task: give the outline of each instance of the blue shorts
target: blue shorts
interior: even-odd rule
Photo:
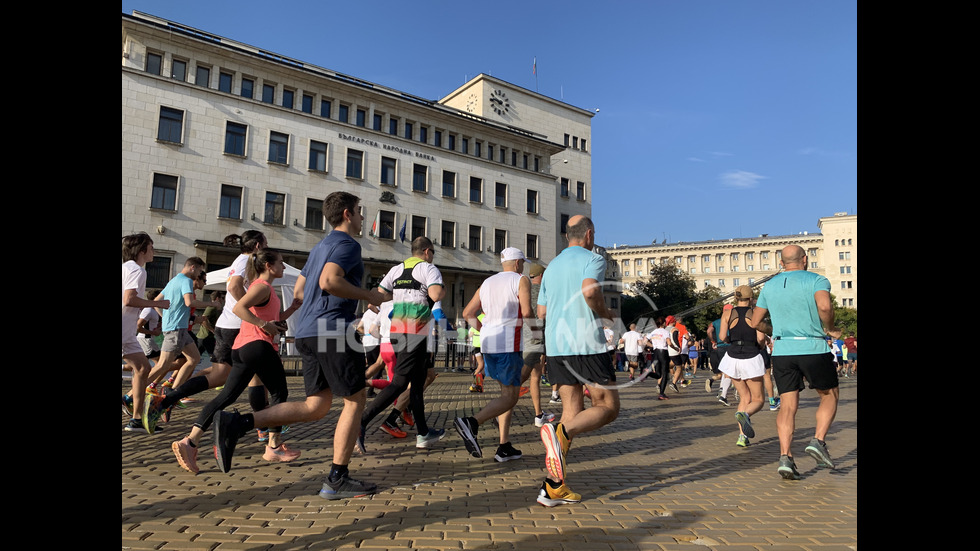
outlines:
[[[520,386],[522,370],[524,363],[523,357],[521,352],[510,352],[508,353],[494,353],[496,354],[483,353],[484,363],[484,367],[486,375],[497,381],[502,385],[515,386]]]

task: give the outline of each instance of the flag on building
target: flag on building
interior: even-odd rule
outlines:
[[[377,213],[376,218],[372,225],[371,229],[368,236],[374,237],[378,237],[380,228],[380,209]]]
[[[536,56],[535,56],[533,61],[532,70],[532,74],[535,75],[536,75]]]
[[[406,237],[406,233],[407,215],[403,221],[403,225],[399,233],[399,235],[401,242],[404,242]]]

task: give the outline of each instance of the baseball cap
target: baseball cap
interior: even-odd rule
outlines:
[[[746,285],[739,285],[735,290],[734,295],[737,300],[753,299],[753,294],[750,286]]]
[[[535,263],[531,265],[529,272],[529,277],[532,278],[536,277],[542,274],[545,270],[544,266]]]
[[[667,324],[671,324],[675,322],[675,317],[672,315],[671,315],[667,317],[665,321]]]
[[[516,260],[526,260],[526,258],[521,250],[515,247],[509,247],[501,251],[501,262],[511,261]]]

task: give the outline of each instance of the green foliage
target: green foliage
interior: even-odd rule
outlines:
[[[653,318],[659,315],[667,316],[689,309],[697,304],[696,284],[691,276],[677,269],[674,263],[651,265],[649,278],[634,283],[635,296],[624,296],[621,307],[622,319],[626,326],[643,318]]]

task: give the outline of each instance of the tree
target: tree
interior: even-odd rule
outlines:
[[[675,264],[670,262],[651,266],[649,278],[633,283],[635,294],[623,298],[621,310],[625,326],[645,318],[649,319],[659,315],[668,316],[693,307],[697,302],[696,284],[691,276],[679,270]]]
[[[831,301],[834,306],[835,322],[835,326],[842,331],[842,338],[852,332],[857,333],[857,310],[853,308],[838,306],[838,302],[835,296],[831,292]]]

